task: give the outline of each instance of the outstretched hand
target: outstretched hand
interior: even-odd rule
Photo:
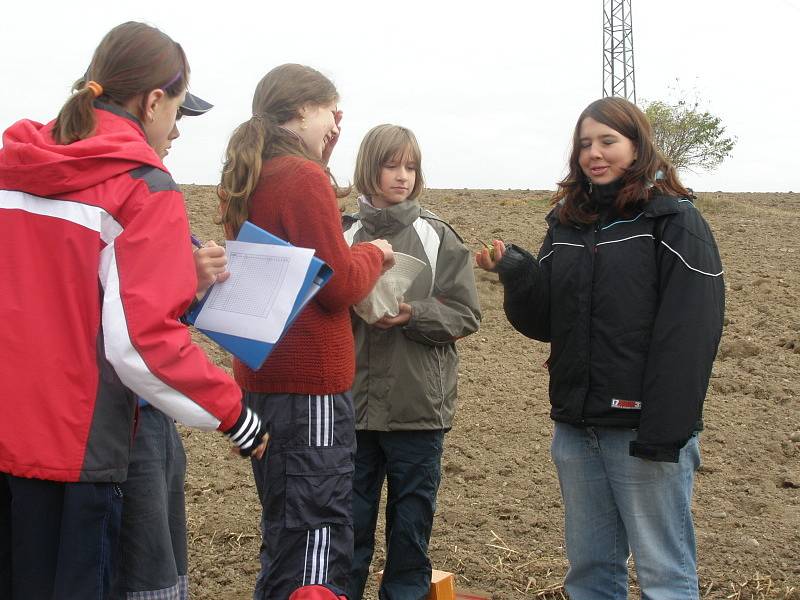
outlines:
[[[496,266],[501,260],[506,250],[505,245],[502,240],[493,240],[491,247],[485,247],[475,255],[476,263],[479,267],[487,271],[494,271]]]

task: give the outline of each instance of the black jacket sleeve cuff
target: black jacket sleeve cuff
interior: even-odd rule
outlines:
[[[679,463],[680,447],[649,444],[636,441],[630,441],[629,454],[634,457],[659,462],[666,462]]]
[[[256,413],[252,411],[249,407],[243,406],[241,413],[235,424],[229,429],[223,432],[239,447],[241,456],[249,456],[252,451],[260,444],[264,435],[268,433],[267,427],[263,424]]]
[[[507,244],[505,253],[494,269],[500,276],[501,282],[508,276],[512,277],[518,272],[536,261],[535,257],[526,250],[513,244]]]

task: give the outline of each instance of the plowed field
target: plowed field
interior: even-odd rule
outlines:
[[[703,464],[697,477],[694,507],[702,591],[707,598],[757,598],[800,599],[800,194],[710,194],[700,194],[698,204],[716,234],[726,271],[727,305],[725,332],[712,377],[705,409],[706,430],[701,436]],[[561,598],[558,588],[567,566],[562,543],[562,510],[555,470],[548,455],[552,426],[548,417],[546,345],[522,337],[507,324],[502,311],[502,289],[495,276],[476,271],[484,318],[480,332],[457,343],[461,357],[460,404],[454,428],[447,436],[440,493],[430,553],[434,567],[456,573],[457,585],[491,592],[496,599]],[[221,435],[183,429],[188,457],[187,500],[189,517],[191,594],[196,599],[250,599],[257,569],[259,505],[248,462],[232,457]],[[452,224],[472,249],[479,249],[479,239],[503,238],[536,251],[543,236],[547,191],[429,190],[421,203]],[[220,241],[221,231],[213,222],[216,200],[211,186],[184,186],[194,234]],[[230,368],[229,356],[197,336],[218,363]],[[382,568],[383,553],[376,551],[374,570]]]

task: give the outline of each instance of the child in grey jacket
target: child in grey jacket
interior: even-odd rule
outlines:
[[[423,188],[420,149],[412,131],[395,125],[379,125],[368,132],[359,149],[354,183],[360,195],[358,213],[344,217],[345,237],[350,244],[383,238],[390,242],[394,250],[421,260],[426,264],[404,295],[396,315],[387,314],[370,325],[354,313],[353,325],[356,347],[356,375],[353,390],[356,418],[357,450],[354,475],[353,506],[355,548],[348,595],[351,600],[361,599],[374,549],[374,535],[383,481],[387,478],[386,523],[387,556],[379,598],[426,598],[430,586],[431,566],[427,553],[440,477],[444,433],[451,428],[456,405],[458,360],[454,341],[478,330],[480,312],[470,253],[454,230],[445,222],[419,206],[417,199]]]

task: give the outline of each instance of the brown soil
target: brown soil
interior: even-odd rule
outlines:
[[[704,463],[697,478],[694,507],[702,590],[707,598],[755,598],[800,599],[800,273],[800,194],[729,194],[701,194],[698,203],[716,235],[726,269],[727,313],[725,332],[706,401],[706,430],[701,437]],[[567,565],[562,544],[562,511],[556,475],[549,456],[551,429],[547,403],[546,345],[525,338],[510,328],[502,312],[502,289],[495,276],[476,271],[484,318],[480,332],[457,343],[461,357],[460,406],[454,428],[446,439],[443,474],[430,553],[434,567],[456,573],[458,586],[490,591],[494,599],[561,598],[559,587]],[[187,483],[192,597],[200,599],[250,599],[257,569],[259,506],[248,462],[229,456],[226,442],[218,434],[183,430],[189,461]],[[431,190],[425,193],[422,203],[451,223],[473,250],[480,247],[479,239],[502,238],[536,251],[543,236],[547,191]],[[221,239],[219,228],[211,223],[216,204],[211,187],[185,186],[193,230],[199,237]],[[227,355],[197,335],[217,363],[230,367]],[[380,570],[385,554],[377,549],[373,567]]]

